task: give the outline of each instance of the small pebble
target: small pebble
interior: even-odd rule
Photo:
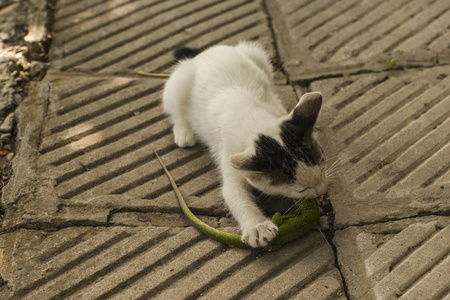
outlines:
[[[10,35],[6,32],[0,32],[0,39],[2,40],[6,40],[10,39]]]
[[[14,158],[14,153],[13,152],[9,152],[6,156],[6,158],[9,162],[10,161]]]
[[[45,76],[46,72],[45,64],[41,62],[37,61],[32,61],[34,62],[31,62],[29,73],[31,77],[34,80],[40,80]]]
[[[14,117],[14,113],[9,113],[3,122],[0,127],[0,133],[11,133],[13,129]]]
[[[8,144],[10,142],[11,138],[11,133],[2,133],[0,136],[0,142],[4,144]]]
[[[14,95],[13,93],[13,101],[16,106],[20,105],[22,103],[23,99],[23,98],[19,93],[15,93]]]
[[[329,221],[329,217],[327,216],[321,216],[319,222],[319,226],[321,230],[325,231],[330,230]]]

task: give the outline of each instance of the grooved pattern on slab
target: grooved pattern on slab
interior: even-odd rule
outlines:
[[[312,232],[299,241],[294,242],[273,253],[265,253],[227,247],[208,238],[191,227],[186,229],[171,229],[167,227],[137,227],[91,228],[73,227],[42,235],[38,232],[23,230],[19,236],[3,236],[2,239],[12,238],[11,242],[24,251],[28,253],[28,257],[24,260],[17,256],[14,266],[21,268],[10,281],[16,296],[22,299],[95,299],[182,299],[218,297],[222,299],[231,299],[237,294],[246,299],[261,299],[261,294],[268,295],[272,298],[278,296],[291,298],[300,295],[310,297],[318,290],[325,296],[335,299],[345,299],[339,273],[333,265],[334,255],[331,248],[318,232]],[[36,242],[32,247],[23,237],[29,238],[34,235]],[[34,251],[37,244],[42,251]],[[294,276],[297,280],[289,280]]]
[[[443,60],[448,61],[450,14],[450,2],[443,0],[388,1],[384,0],[368,1],[335,1],[323,0],[315,1],[293,0],[267,1],[273,19],[282,55],[286,62],[286,69],[294,82],[335,74],[355,73],[367,69],[376,70],[408,66],[439,64]],[[392,60],[389,64],[388,59]]]
[[[372,222],[416,214],[424,210],[442,212],[450,211],[449,204],[441,201],[441,197],[447,194],[450,183],[449,173],[450,167],[450,78],[450,68],[443,67],[423,72],[412,72],[408,75],[404,74],[383,73],[348,77],[312,82],[313,89],[322,91],[326,100],[322,117],[329,122],[324,126],[328,132],[330,149],[330,157],[337,157],[332,180],[335,184],[330,193],[334,206],[337,211],[336,218],[339,227],[349,223]],[[363,205],[372,205],[370,212],[362,209]]]
[[[220,178],[207,151],[201,145],[191,149],[180,149],[174,144],[170,121],[164,113],[161,106],[161,94],[164,81],[116,77],[88,78],[75,76],[61,77],[57,75],[51,80],[48,110],[43,130],[37,169],[40,175],[53,180],[57,196],[72,202],[83,201],[105,195],[121,195],[138,199],[145,199],[157,204],[160,198],[171,198],[172,210],[176,208],[176,201],[172,195],[172,189],[153,152],[157,151],[175,178],[185,196],[203,200],[203,208],[215,206],[220,202],[215,199],[220,185]]]
[[[259,1],[239,0],[224,1],[208,0],[184,1],[139,0],[131,1],[116,0],[103,3],[89,3],[85,2],[65,8],[66,1],[59,1],[55,19],[55,29],[57,33],[54,42],[59,46],[53,52],[54,66],[62,71],[86,70],[104,73],[134,73],[138,70],[161,72],[167,72],[174,62],[171,51],[184,46],[199,48],[206,48],[218,43],[229,43],[233,44],[242,39],[257,39],[263,41],[268,47],[272,47],[270,32],[262,5]]]
[[[334,240],[338,250],[338,259],[351,297],[357,299],[442,299],[448,295],[450,282],[448,278],[450,246],[450,227],[449,223],[450,219],[446,217],[439,220],[425,223],[408,220],[410,224],[406,226],[401,226],[390,224],[374,225],[359,227],[350,227],[344,230],[337,232]]]

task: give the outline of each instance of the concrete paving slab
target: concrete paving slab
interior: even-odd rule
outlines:
[[[450,67],[446,66],[421,70],[395,71],[315,81],[311,85],[312,90],[322,91],[326,100],[319,127],[327,132],[330,158],[338,156],[334,176],[331,183],[330,196],[335,212],[335,228],[342,228],[352,224],[364,224],[432,213],[447,214],[450,210],[449,148],[450,144],[449,128],[450,106]]]
[[[140,227],[134,228],[117,226],[109,228],[103,227],[72,227],[53,232],[23,229],[0,236],[0,244],[3,250],[1,272],[8,284],[9,290],[3,292],[3,296],[25,299],[48,299],[52,298],[77,299],[138,299],[139,297],[157,299],[215,298],[230,299],[237,295],[241,298],[258,299],[264,298],[268,295],[289,298],[304,295],[320,294],[335,299],[345,299],[343,288],[339,273],[334,266],[334,255],[332,249],[318,232],[311,232],[301,241],[297,241],[274,253],[266,253],[230,248],[206,238],[192,227],[186,229],[162,227]],[[11,243],[14,247],[3,247]],[[230,284],[234,287],[230,293]]]
[[[280,53],[284,60],[284,66],[292,81],[306,81],[332,75],[353,74],[368,70],[379,71],[400,67],[427,67],[449,62],[448,42],[450,19],[450,5],[448,1],[419,0],[413,1],[335,1],[323,0],[315,1],[293,0],[266,1],[272,18]]]
[[[334,240],[337,249],[338,259],[348,290],[351,299],[442,299],[448,297],[450,282],[450,268],[448,256],[450,252],[450,217],[431,216],[357,227],[350,227],[336,232]]]
[[[262,1],[235,0],[225,1],[202,0],[198,1],[178,1],[134,1],[130,3],[123,1],[111,1],[104,5],[85,2],[65,8],[72,1],[59,1],[55,17],[55,28],[57,32],[55,36],[52,58],[54,68],[65,71],[94,71],[102,73],[135,73],[139,70],[165,72],[173,65],[172,51],[182,46],[205,48],[220,42],[234,44],[242,39],[257,39],[264,43],[274,55],[273,41]]]

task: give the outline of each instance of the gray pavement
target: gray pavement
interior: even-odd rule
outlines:
[[[450,127],[450,2],[443,0],[374,1],[236,0],[221,1],[205,0],[189,1],[59,0],[55,8],[49,72],[42,81],[32,83],[29,94],[16,111],[19,150],[13,161],[13,176],[3,192],[2,205],[5,212],[0,243],[1,299],[405,299],[450,299]],[[180,212],[169,183],[155,158],[154,151],[158,151],[174,177],[192,210],[210,225],[226,230],[237,230],[221,198],[220,178],[205,148],[179,149],[174,144],[169,120],[163,114],[160,101],[164,79],[138,77],[137,71],[169,73],[173,64],[172,51],[182,46],[206,47],[219,43],[234,44],[243,39],[260,40],[283,67],[276,75],[276,88],[289,109],[305,91],[321,91],[324,97],[324,105],[317,126],[320,141],[327,150],[328,163],[338,165],[328,193],[332,208],[322,220],[323,235],[315,230],[273,253],[229,248],[205,237],[189,226]]]

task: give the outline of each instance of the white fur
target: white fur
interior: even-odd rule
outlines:
[[[277,235],[278,229],[260,210],[254,202],[252,197],[246,190],[247,179],[246,172],[232,167],[230,160],[230,156],[254,149],[253,144],[259,133],[266,134],[282,142],[279,133],[279,123],[286,118],[287,112],[273,90],[272,79],[272,67],[267,53],[256,43],[242,42],[234,47],[221,45],[210,48],[192,59],[181,61],[177,66],[165,86],[163,97],[164,109],[172,118],[175,143],[181,147],[189,147],[194,145],[197,139],[208,146],[222,173],[223,181],[223,196],[233,215],[240,225],[243,235],[242,240],[253,247],[266,246]],[[296,193],[297,198],[303,195]]]

